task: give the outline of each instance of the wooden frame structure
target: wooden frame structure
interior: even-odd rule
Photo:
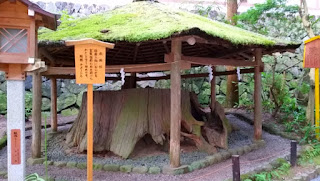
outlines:
[[[157,41],[153,41],[134,43],[126,43],[124,42],[116,43],[115,49],[108,51],[107,57],[106,73],[119,73],[121,68],[126,72],[134,73],[164,71],[171,71],[170,76],[139,78],[136,80],[150,80],[171,79],[171,117],[170,150],[170,166],[175,168],[180,166],[180,137],[181,107],[180,103],[181,89],[181,78],[208,77],[208,73],[201,74],[181,75],[181,70],[190,68],[193,66],[198,66],[209,65],[213,67],[218,66],[225,65],[237,67],[252,67],[241,69],[240,73],[254,73],[255,86],[254,97],[255,106],[254,117],[254,139],[259,140],[262,138],[262,120],[261,89],[261,73],[263,70],[263,64],[261,59],[264,54],[269,54],[274,52],[293,51],[298,45],[269,47],[261,46],[233,46],[230,42],[219,39],[211,38],[206,38],[196,35],[186,35]],[[57,131],[57,112],[56,108],[57,104],[56,83],[56,79],[75,79],[75,72],[72,47],[67,47],[63,44],[44,44],[40,43],[40,57],[44,60],[48,66],[46,71],[41,74],[51,80],[52,89],[51,104],[54,109],[52,109],[51,123],[53,131]],[[215,103],[215,77],[211,82],[211,103]],[[236,74],[236,71],[214,72],[213,77]],[[186,42],[191,38],[195,38],[196,44],[190,45]],[[39,108],[41,107],[41,101],[34,105]],[[121,78],[112,78],[112,80],[118,80]],[[34,85],[38,88],[42,85]],[[42,83],[37,80],[36,84]],[[127,52],[125,56],[121,55]]]
[[[247,43],[234,44],[230,40],[208,34],[198,28],[190,28],[192,29],[170,35],[166,38],[161,38],[157,40],[148,40],[137,42],[115,41],[115,48],[108,51],[106,57],[107,61],[105,71],[107,73],[119,73],[122,68],[126,72],[132,73],[164,71],[171,71],[170,76],[139,78],[136,80],[150,80],[171,79],[171,85],[170,150],[170,166],[175,168],[180,166],[180,159],[181,99],[181,78],[204,77],[208,77],[207,73],[203,74],[181,75],[181,70],[189,69],[193,66],[201,66],[208,65],[213,67],[214,73],[214,77],[211,83],[211,103],[215,102],[215,77],[219,76],[236,74],[236,71],[215,72],[215,67],[225,65],[225,66],[246,67],[239,72],[244,73],[254,73],[255,81],[255,86],[254,99],[255,103],[254,122],[254,138],[257,140],[261,139],[262,130],[261,117],[262,112],[261,101],[261,76],[260,72],[263,71],[263,64],[261,60],[263,55],[275,52],[293,51],[300,45],[285,45],[281,44],[269,45],[263,45],[261,42],[256,44],[252,40]],[[30,33],[30,49],[33,50],[32,58],[41,58],[47,67],[43,72],[38,71],[32,72],[33,78],[32,137],[32,157],[37,158],[41,157],[41,100],[42,75],[51,79],[51,125],[52,131],[57,131],[57,79],[75,79],[74,47],[70,47],[66,46],[64,41],[47,42],[43,41],[38,44],[39,50],[36,43],[38,38]],[[34,21],[25,20],[23,17],[19,20],[15,19],[7,20],[9,19],[7,10],[0,7],[0,17],[5,17],[0,19],[0,25],[6,26],[17,23],[29,25],[28,31],[36,32],[38,26],[44,26],[50,29],[55,29],[57,25],[56,21],[57,16],[44,11],[36,5],[26,0],[0,0],[0,5],[3,3],[19,3],[27,7],[22,10],[34,15]],[[0,64],[0,70],[7,72],[13,68],[7,64]],[[20,69],[27,70],[34,70],[37,66],[36,63],[33,67],[27,66],[20,67]],[[5,56],[0,57],[0,63],[7,63]],[[20,63],[31,62],[22,57]],[[24,16],[18,10],[16,16]],[[111,78],[117,80],[120,78]],[[225,26],[228,30],[230,27]],[[212,103],[211,108],[214,109]]]

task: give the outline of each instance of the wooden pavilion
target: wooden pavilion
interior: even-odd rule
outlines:
[[[262,138],[262,129],[261,80],[261,73],[263,69],[262,56],[276,52],[293,51],[300,45],[288,42],[276,40],[229,25],[211,20],[194,14],[178,10],[173,10],[159,3],[149,2],[135,2],[103,14],[94,15],[81,19],[72,19],[63,21],[56,32],[44,30],[39,33],[39,57],[46,62],[47,70],[39,74],[33,74],[39,78],[34,78],[33,104],[33,123],[41,124],[41,75],[50,78],[52,87],[51,100],[52,109],[51,123],[53,131],[57,131],[57,90],[56,79],[74,79],[75,71],[74,48],[66,46],[64,41],[72,39],[92,38],[107,42],[115,43],[115,48],[107,52],[105,73],[119,73],[122,68],[133,76],[137,73],[163,71],[171,71],[170,76],[138,78],[134,80],[154,80],[171,79],[170,156],[170,167],[179,167],[180,161],[181,93],[181,78],[207,77],[208,74],[181,75],[181,70],[188,69],[194,66],[200,66],[209,65],[213,67],[218,66],[227,66],[242,67],[240,73],[254,73],[255,86],[254,97],[254,139],[258,140]],[[215,79],[213,78],[211,85],[211,102],[215,103]],[[227,71],[223,72],[214,72],[213,76],[218,76],[236,74],[236,71]],[[33,157],[41,157],[40,147],[33,147]],[[33,132],[41,132],[41,126],[33,127]],[[40,133],[39,137],[32,139],[40,144],[41,140]],[[106,78],[110,80],[118,80],[121,78]]]

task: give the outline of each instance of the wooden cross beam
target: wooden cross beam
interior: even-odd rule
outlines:
[[[142,64],[122,65],[110,65],[106,66],[105,72],[108,73],[119,73],[122,68],[123,68],[125,72],[151,72],[162,71],[166,71],[170,70],[171,66],[171,63],[159,63],[157,64]],[[45,71],[42,75],[44,76],[51,75],[74,75],[75,73],[75,68],[73,67],[48,67],[46,73]],[[189,69],[191,68],[191,64],[187,62],[182,61],[181,64],[181,69]]]

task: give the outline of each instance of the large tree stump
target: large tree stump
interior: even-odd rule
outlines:
[[[130,154],[133,150],[137,142],[146,134],[150,134],[155,142],[162,145],[165,141],[165,135],[170,136],[170,89],[127,89],[118,91],[94,91],[94,151],[110,151],[124,158],[128,158]],[[186,91],[181,91],[182,130],[181,135],[189,138],[195,141],[196,146],[200,149],[211,153],[215,151],[215,146],[226,148],[228,144],[221,144],[221,140],[225,140],[228,133],[228,124],[224,124],[229,120],[222,120],[213,121],[210,113],[205,113],[196,99],[194,95]],[[76,146],[81,153],[86,149],[87,130],[86,113],[87,104],[85,92],[79,114],[73,125],[68,132],[66,142],[71,146]],[[219,138],[213,138],[208,136],[209,132],[215,130],[215,137],[223,136],[223,139]],[[195,119],[194,117],[206,117],[207,123]],[[202,134],[203,130],[208,133],[203,138]],[[195,106],[197,106],[197,111],[192,111]],[[203,129],[203,125],[208,125],[208,128]]]

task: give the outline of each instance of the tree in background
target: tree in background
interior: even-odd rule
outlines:
[[[239,102],[239,95],[238,80],[237,75],[228,75],[227,78],[227,84],[226,101],[226,105],[224,106],[231,108],[238,104]],[[226,19],[230,24],[235,25],[236,25],[236,22],[234,16],[237,15],[238,5],[237,0],[227,0],[227,14]],[[228,71],[235,70],[235,67],[227,66],[226,68]]]

